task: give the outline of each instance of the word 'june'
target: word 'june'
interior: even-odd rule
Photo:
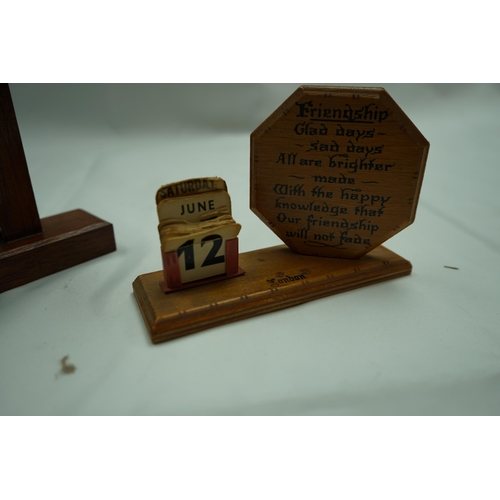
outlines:
[[[353,108],[347,103],[342,107],[337,108],[323,107],[323,103],[319,103],[315,106],[312,100],[302,103],[295,102],[298,108],[297,118],[308,118],[312,120],[333,121],[372,123],[381,123],[389,117],[389,112],[378,107],[372,103],[358,108]]]

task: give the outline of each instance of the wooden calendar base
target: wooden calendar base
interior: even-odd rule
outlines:
[[[42,233],[13,241],[9,243],[0,244],[0,293],[68,268],[116,250],[113,228],[112,224],[104,221],[82,210],[76,210],[41,219]]]
[[[247,273],[237,278],[188,289],[165,295],[159,285],[162,275],[162,271],[141,275],[133,282],[133,290],[153,343],[157,343],[227,323],[281,309],[330,295],[410,274],[411,263],[381,245],[363,257],[354,260],[314,257],[294,253],[285,244],[241,254],[238,260]]]

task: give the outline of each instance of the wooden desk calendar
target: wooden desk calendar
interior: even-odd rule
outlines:
[[[112,225],[82,210],[75,210],[42,219],[39,216],[8,84],[0,84],[0,274],[0,293],[116,250]]]
[[[316,87],[303,86],[294,93],[251,134],[250,207],[268,227],[286,244],[239,255],[239,262],[247,274],[235,279],[183,290],[166,296],[158,284],[162,277],[161,271],[139,276],[132,285],[153,344],[219,325],[295,305],[318,298],[410,274],[411,263],[380,245],[414,221],[429,147],[429,143],[383,88]]]

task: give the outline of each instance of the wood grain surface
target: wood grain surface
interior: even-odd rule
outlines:
[[[288,246],[299,253],[344,258],[355,258],[367,253],[409,225],[414,220],[429,147],[428,141],[383,88],[302,86],[293,94],[251,134],[251,208]]]
[[[240,263],[247,273],[243,276],[165,295],[158,284],[163,278],[161,271],[140,275],[133,283],[133,290],[153,344],[158,343],[227,323],[285,308],[323,297],[410,274],[411,263],[381,246],[359,259],[338,259],[306,256],[293,252],[283,245],[240,254]]]
[[[82,210],[75,210],[54,216],[41,219],[42,233],[0,245],[0,293],[68,268],[116,250],[113,225]]]

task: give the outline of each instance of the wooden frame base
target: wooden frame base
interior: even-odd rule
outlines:
[[[102,220],[82,210],[76,210],[41,219],[42,233],[0,245],[0,293],[68,268],[116,250],[113,228],[112,224]]]
[[[206,285],[212,283],[229,279],[244,275],[245,271],[239,267],[236,273],[231,275],[223,274],[214,276],[200,280],[195,281],[184,284],[180,287],[176,288],[169,288],[168,284],[163,280],[160,281],[159,284],[164,293],[167,294],[181,291],[187,289]]]
[[[241,254],[239,261],[247,274],[237,278],[188,289],[165,295],[159,285],[163,271],[140,275],[133,283],[133,290],[153,343],[157,343],[227,323],[277,310],[345,291],[411,274],[411,263],[382,246],[376,248],[366,255],[354,260],[314,257],[294,253],[285,244]]]

